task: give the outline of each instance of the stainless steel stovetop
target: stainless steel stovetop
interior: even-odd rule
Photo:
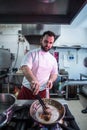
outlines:
[[[3,126],[0,130],[80,130],[76,122],[74,117],[70,111],[67,104],[64,104],[65,110],[66,110],[65,115],[65,117],[63,119],[63,124],[59,125],[59,124],[47,126],[44,126],[36,122],[31,118],[29,114],[29,110],[30,106],[33,101],[32,100],[28,101],[27,100],[25,101],[26,100],[23,101],[19,100],[21,101],[17,101],[16,104],[14,111],[12,111],[11,116],[10,114],[9,119],[6,125]]]

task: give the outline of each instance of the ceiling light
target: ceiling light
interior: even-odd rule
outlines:
[[[45,3],[52,3],[56,1],[57,0],[39,0],[40,2]]]

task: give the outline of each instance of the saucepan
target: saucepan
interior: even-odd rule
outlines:
[[[16,99],[14,95],[13,94],[3,93],[1,94],[0,95],[0,127],[4,126],[6,124],[8,120],[9,114],[13,108],[14,108]]]
[[[37,100],[36,100],[31,104],[29,114],[30,112],[30,115],[34,120],[35,121],[41,124],[46,125],[52,125],[57,123],[60,122],[61,119],[64,118],[65,112],[65,107],[59,102],[55,100],[51,99],[44,98],[46,99],[42,99],[46,105],[50,110],[51,112],[51,116],[49,120],[48,121],[41,118],[40,114],[43,113],[43,110],[41,105],[39,101]]]

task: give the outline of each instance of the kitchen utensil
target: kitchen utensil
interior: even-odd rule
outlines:
[[[59,119],[62,119],[64,117],[65,113],[65,109],[63,105],[59,102],[52,99],[48,99],[44,98],[46,99],[42,99],[47,106],[50,107],[50,108],[52,112],[51,119],[48,121],[42,120],[39,116],[39,112],[41,112],[42,108],[42,107],[38,100],[34,101],[30,107],[30,111],[29,112],[31,117],[37,122],[44,125],[51,125],[57,123],[59,123],[57,122],[61,120]]]
[[[37,94],[36,97],[39,101],[42,106],[44,114],[45,113],[47,112],[45,111],[47,107],[46,106],[44,102],[41,98],[39,94]]]

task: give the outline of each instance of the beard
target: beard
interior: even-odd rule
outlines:
[[[43,46],[41,44],[41,49],[46,52],[47,52],[51,49],[49,47]]]

